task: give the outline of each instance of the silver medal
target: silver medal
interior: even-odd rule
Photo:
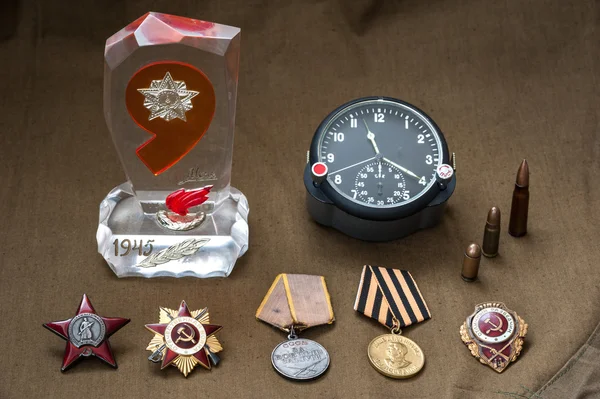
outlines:
[[[314,379],[322,375],[328,368],[330,361],[329,354],[323,346],[316,342],[308,339],[291,337],[293,338],[281,343],[275,347],[272,353],[271,358],[273,366],[278,373],[285,377],[295,380],[309,380]]]

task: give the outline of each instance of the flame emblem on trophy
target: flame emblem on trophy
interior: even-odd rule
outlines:
[[[208,198],[209,193],[213,186],[209,185],[199,189],[191,190],[180,189],[168,195],[165,202],[169,211],[162,210],[157,213],[157,219],[161,225],[169,229],[179,231],[185,231],[190,230],[200,225],[205,219],[205,212],[189,213],[190,207],[198,206],[204,203]]]

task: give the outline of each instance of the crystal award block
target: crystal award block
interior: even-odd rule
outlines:
[[[97,239],[99,251],[118,277],[131,276],[191,276],[200,277],[229,276],[237,259],[248,249],[248,204],[244,195],[230,185],[241,29],[209,22],[151,12],[143,16],[109,38],[106,43],[105,54],[104,107],[106,120],[128,180],[111,191],[101,203]]]

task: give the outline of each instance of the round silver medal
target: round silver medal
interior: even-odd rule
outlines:
[[[329,354],[323,346],[316,342],[311,340],[300,338],[295,338],[281,343],[275,347],[272,353],[271,358],[273,366],[278,373],[285,377],[295,380],[309,380],[314,379],[320,376],[326,371],[329,366],[330,360]]]
[[[106,327],[102,319],[95,314],[89,313],[81,313],[72,319],[68,329],[69,339],[73,345],[74,345],[78,348],[85,345],[91,345],[96,347],[104,340]]]

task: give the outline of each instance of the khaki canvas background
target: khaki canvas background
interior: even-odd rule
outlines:
[[[598,1],[483,1],[479,0],[297,1],[252,0],[142,1],[93,0],[63,1],[4,0],[1,7],[0,129],[0,292],[1,348],[0,398],[63,397],[258,397],[555,398],[550,387],[534,396],[586,341],[600,319],[600,284],[598,234],[600,140],[598,134]],[[250,248],[228,279],[117,279],[97,253],[95,237],[100,200],[125,179],[102,113],[103,51],[105,39],[150,9],[242,27],[242,47],[232,184],[247,195],[250,205]],[[305,210],[302,177],[306,154],[314,129],[329,111],[352,98],[383,94],[408,101],[427,111],[442,128],[452,151],[457,153],[458,185],[442,224],[399,241],[379,244],[360,242],[315,224]],[[334,325],[307,331],[304,336],[321,342],[331,353],[331,369],[322,379],[308,384],[295,384],[279,378],[270,366],[270,351],[285,336],[254,318],[254,312],[276,275],[282,272],[326,275],[337,319]],[[369,366],[365,351],[370,340],[386,329],[352,311],[361,268],[366,263],[410,270],[425,297],[434,318],[403,332],[422,347],[427,357],[424,371],[406,382],[386,379]],[[161,371],[144,350],[151,336],[142,325],[157,321],[158,306],[175,307],[183,298],[195,309],[209,305],[213,322],[224,325],[219,337],[225,348],[220,366],[210,372],[198,369],[186,379],[174,368]],[[478,363],[460,341],[457,329],[476,303],[493,300],[504,301],[531,325],[522,357],[501,375]],[[43,322],[72,317],[83,293],[87,293],[100,315],[129,317],[133,321],[110,339],[120,369],[114,371],[94,358],[83,361],[64,375],[59,371],[65,342],[40,327]],[[469,285],[460,279],[461,254],[469,242],[480,242],[487,209],[494,204],[503,210],[501,253],[496,259],[482,261],[479,281]],[[532,172],[529,235],[516,240],[506,234],[511,193],[520,159],[527,158]],[[580,398],[600,397],[598,392],[589,391]]]

